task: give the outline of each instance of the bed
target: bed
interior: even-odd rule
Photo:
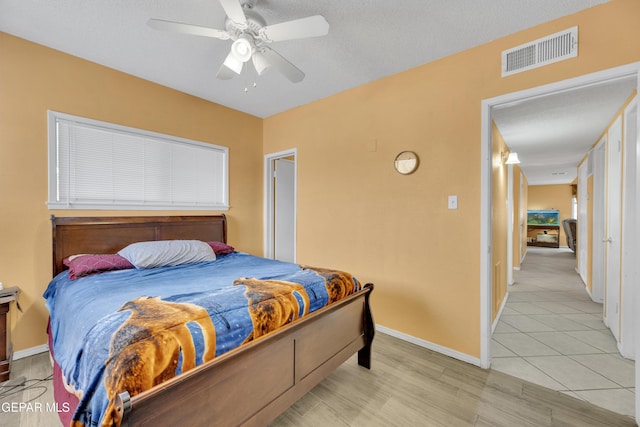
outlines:
[[[53,258],[54,277],[44,295],[50,312],[49,343],[54,363],[54,392],[60,417],[65,425],[114,425],[265,426],[356,352],[359,365],[370,369],[374,326],[369,303],[373,284],[362,284],[349,273],[255,257],[226,246],[227,222],[225,215],[206,216],[52,218]],[[192,244],[204,251],[207,244],[216,255],[214,260],[138,268],[139,243],[155,245]],[[73,262],[94,256],[68,258],[80,254],[122,255],[132,264],[81,276]]]

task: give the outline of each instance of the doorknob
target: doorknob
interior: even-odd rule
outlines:
[[[611,237],[610,237],[606,239],[601,240],[603,241],[601,242],[605,242],[612,243],[612,241],[613,241]]]

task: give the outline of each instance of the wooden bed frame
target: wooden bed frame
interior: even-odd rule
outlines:
[[[122,417],[121,426],[153,425],[226,426],[265,426],[357,352],[359,365],[370,368],[374,325],[368,300],[374,286],[367,283],[362,291],[315,312],[308,316],[246,345],[231,351],[151,389],[134,396],[124,392],[118,396],[118,410]],[[132,217],[96,217],[52,218],[53,254],[53,267],[54,275],[64,270],[62,260],[69,255],[83,253],[115,253],[130,243],[141,241],[179,239],[191,239],[226,242],[226,217],[222,215],[210,216]]]

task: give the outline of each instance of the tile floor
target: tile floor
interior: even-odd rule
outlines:
[[[620,356],[613,337],[602,321],[602,305],[592,302],[579,276],[575,271],[575,256],[571,250],[529,247],[520,271],[514,273],[515,284],[508,287],[509,296],[493,335],[491,368],[552,389],[557,390],[624,415],[635,416],[635,363]]]

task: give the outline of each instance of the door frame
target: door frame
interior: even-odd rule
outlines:
[[[294,218],[297,218],[297,169],[298,161],[297,148],[290,149],[264,155],[264,243],[263,250],[265,258],[274,259],[275,255],[274,242],[275,244],[275,226],[274,222],[275,216],[275,191],[274,174],[275,170],[274,166],[275,160],[293,156],[294,168]],[[297,228],[294,223],[293,241],[294,247],[294,258],[296,252]]]
[[[633,324],[634,320],[633,316],[637,310],[640,292],[636,284],[636,278],[640,276],[640,268],[632,257],[640,253],[640,228],[635,221],[626,219],[635,217],[640,210],[640,138],[638,134],[640,130],[640,107],[639,96],[638,93],[623,112],[623,166],[625,173],[623,177],[622,248],[622,268],[621,305],[622,315],[620,332],[623,339],[618,348],[624,357],[637,360],[636,349],[638,345],[640,330],[637,323]]]
[[[513,255],[514,229],[514,172],[513,164],[509,164],[507,170],[507,222],[506,226],[507,236],[507,249],[506,253],[507,257],[507,266],[506,276],[507,286],[510,286],[514,284],[514,279],[513,268],[514,264]]]
[[[640,73],[640,62],[621,66],[520,91],[511,93],[488,99],[482,100],[481,105],[481,175],[480,256],[480,289],[481,293],[480,302],[480,367],[489,368],[491,363],[492,291],[492,258],[491,254],[492,246],[491,236],[492,230],[491,200],[492,194],[491,188],[492,154],[492,117],[491,112],[493,108],[549,95],[573,90],[611,80],[635,76],[637,80]],[[635,398],[639,402],[640,392]],[[636,382],[636,387],[640,387],[640,383]]]

